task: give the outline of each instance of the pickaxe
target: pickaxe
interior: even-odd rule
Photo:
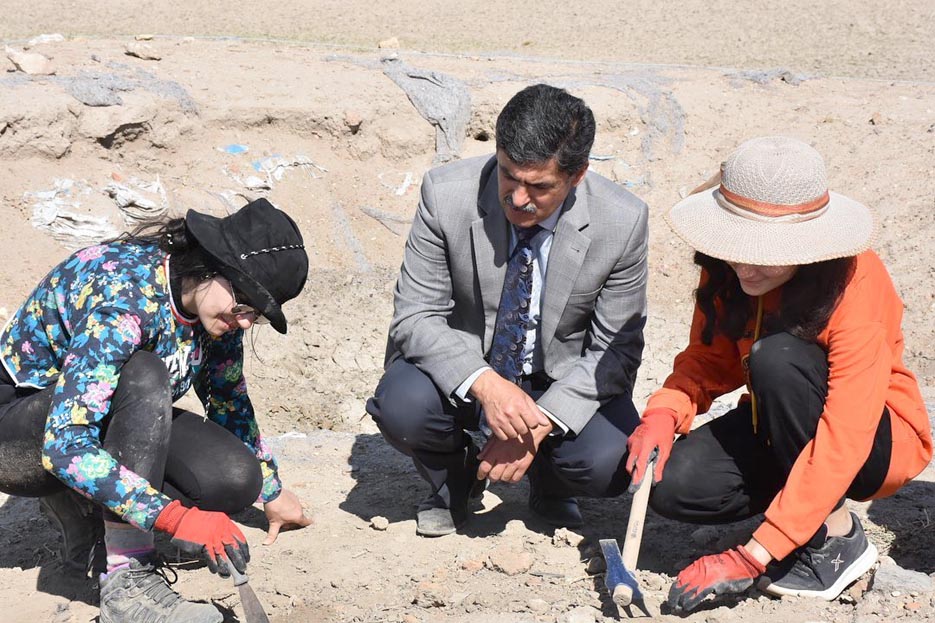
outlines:
[[[628,616],[633,617],[628,607],[633,603],[647,616],[651,616],[647,609],[634,572],[638,557],[647,506],[653,478],[653,469],[655,462],[654,457],[648,461],[642,480],[633,496],[628,521],[625,544],[622,555],[615,539],[601,539],[599,543],[606,563],[605,586],[617,606],[625,608]]]

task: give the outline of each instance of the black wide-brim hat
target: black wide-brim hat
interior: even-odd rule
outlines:
[[[191,210],[187,212],[185,219],[187,230],[209,256],[216,261],[219,272],[232,283],[235,289],[247,297],[247,301],[237,301],[255,307],[279,333],[286,334],[287,322],[281,308],[282,304],[296,297],[301,291],[307,279],[308,259],[303,240],[295,221],[284,212],[276,208],[267,199],[256,199],[231,215],[219,218]]]

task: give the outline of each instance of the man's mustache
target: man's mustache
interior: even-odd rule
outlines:
[[[504,199],[506,206],[512,209],[515,209],[527,214],[535,214],[537,209],[535,205],[530,201],[525,204],[521,206],[516,206],[513,201],[511,195],[507,195]]]

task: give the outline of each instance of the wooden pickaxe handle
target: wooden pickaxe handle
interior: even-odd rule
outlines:
[[[632,498],[626,533],[626,538],[622,552],[622,558],[625,568],[631,572],[635,572],[643,531],[647,506],[653,480],[653,471],[656,459],[651,458],[647,463],[642,480]],[[620,584],[614,592],[613,599],[618,605],[627,606],[632,602],[633,590],[630,586]]]

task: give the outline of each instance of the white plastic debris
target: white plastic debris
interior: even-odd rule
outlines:
[[[51,232],[54,239],[70,249],[77,249],[92,245],[108,238],[116,237],[119,233],[111,224],[107,218],[79,212],[81,204],[81,198],[90,195],[92,189],[85,181],[78,182],[65,178],[55,178],[51,190],[24,193],[23,202],[31,203],[32,209],[31,223],[35,228]]]
[[[114,199],[127,224],[132,226],[143,223],[153,222],[158,220],[167,213],[169,205],[167,194],[158,176],[155,181],[148,182],[134,177],[129,179],[126,183],[112,182],[104,188],[104,192]]]

